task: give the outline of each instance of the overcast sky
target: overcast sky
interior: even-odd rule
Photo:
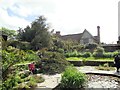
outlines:
[[[23,28],[27,26],[25,25],[30,25],[30,23],[38,17],[38,16],[43,15],[47,18],[47,22],[51,24],[51,29],[55,29],[55,31],[61,31],[62,36],[63,35],[69,34],[82,33],[86,28],[92,35],[96,36],[97,34],[97,26],[98,24],[101,28],[100,27],[101,37],[101,42],[110,43],[116,43],[116,42],[118,39],[118,1],[120,0],[0,0],[0,27],[5,27],[11,29],[17,30],[19,26]]]

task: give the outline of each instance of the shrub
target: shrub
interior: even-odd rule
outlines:
[[[31,88],[33,88],[37,86],[37,83],[32,79],[26,84]]]
[[[65,54],[65,57],[68,57],[66,58],[71,57],[80,57],[80,53],[78,53],[75,49],[74,52],[69,52]]]
[[[65,53],[65,57],[69,58],[70,57],[70,53]]]
[[[113,53],[113,57],[114,57],[119,54],[120,54],[120,51],[116,51],[114,52]]]
[[[84,45],[74,45],[72,48],[75,50],[79,51],[83,51],[85,49]]]
[[[17,65],[13,66],[18,69],[17,70],[21,71],[26,70],[28,70],[28,66],[26,65]]]
[[[98,45],[95,43],[89,44],[91,43],[85,45],[85,49],[89,49],[92,53],[94,49],[95,50],[96,49]]]
[[[91,57],[91,53],[90,52],[86,52],[80,56],[82,56],[82,57],[86,58]]]
[[[93,57],[98,58],[103,58],[104,57],[103,52],[104,54],[104,49],[100,47],[99,47],[94,51],[93,56]]]
[[[42,71],[47,74],[51,74],[60,73],[64,71],[67,65],[68,66],[70,63],[66,60],[65,59],[65,58],[63,54],[56,52],[46,52],[45,51],[44,56],[45,57],[41,58],[42,67]]]
[[[103,53],[103,58],[112,58],[113,56],[113,54],[109,52],[105,53]]]
[[[31,46],[29,42],[16,41],[11,41],[10,43],[9,41],[9,46],[12,46],[23,50],[27,50],[31,49]]]
[[[100,65],[97,67],[96,68],[96,69],[101,70],[107,70],[105,71],[115,70],[115,68],[108,65],[110,64],[106,63],[102,65]]]
[[[64,53],[64,49],[60,48],[57,50],[59,53]]]
[[[63,73],[60,85],[61,88],[80,88],[84,86],[85,84],[86,79],[86,75],[78,71],[76,68],[72,67],[68,67],[68,69],[67,67],[64,73]]]
[[[23,79],[29,76],[31,72],[29,71],[25,71],[27,72],[21,73],[18,75]]]
[[[45,81],[46,80],[42,77],[37,75],[33,75],[33,77],[37,83],[40,83]]]
[[[77,57],[78,53],[77,50],[74,50],[74,51],[71,56],[72,57]]]
[[[27,53],[26,52],[25,61],[38,61],[39,60],[39,56],[35,54],[31,54]]]

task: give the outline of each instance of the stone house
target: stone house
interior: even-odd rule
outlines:
[[[63,35],[60,34],[60,31],[58,31],[57,30],[56,35],[62,39],[63,40],[71,40],[79,42],[81,44],[94,43],[100,44],[100,26],[97,26],[97,36],[94,36],[89,32],[85,29],[82,33],[75,34]]]

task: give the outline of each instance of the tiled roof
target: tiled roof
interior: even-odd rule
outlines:
[[[64,35],[60,37],[61,39],[66,40],[71,39],[72,40],[79,41],[81,38],[83,34],[84,33],[80,33],[78,34],[74,34]]]

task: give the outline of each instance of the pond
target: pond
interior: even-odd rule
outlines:
[[[87,74],[88,77],[87,88],[120,88],[120,78],[111,76],[101,75]]]

